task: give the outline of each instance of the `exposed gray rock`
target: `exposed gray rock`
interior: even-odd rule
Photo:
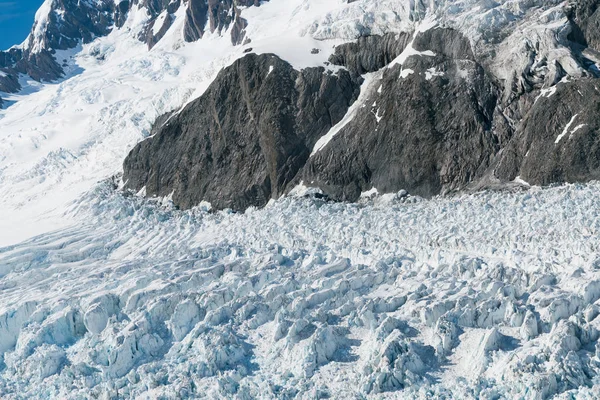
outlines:
[[[12,93],[21,89],[18,79],[20,74],[28,75],[33,79],[39,81],[51,81],[59,78],[63,75],[63,71],[60,65],[59,65],[50,51],[44,50],[37,53],[33,53],[26,51],[12,49],[7,52],[0,52],[0,66],[7,76],[0,79],[0,91]]]
[[[147,195],[165,196],[173,193],[173,202],[184,208],[192,207],[203,200],[211,202],[214,207],[241,210],[253,205],[263,206],[272,198],[282,195],[305,163],[316,141],[344,116],[349,106],[357,98],[359,85],[344,69],[335,75],[322,68],[308,68],[302,71],[295,71],[291,65],[275,56],[249,54],[222,71],[203,95],[177,114],[155,126],[152,137],[136,146],[124,162],[126,187],[138,191],[145,186]]]
[[[21,59],[23,55],[23,50],[14,47],[6,51],[0,51],[0,68],[7,68],[13,66],[17,61]]]
[[[355,42],[345,44],[337,46],[334,53],[329,60],[332,64],[344,66],[354,73],[360,75],[365,73],[378,71],[400,55],[410,41],[412,35],[408,33],[389,33],[382,36],[374,35],[361,37]]]
[[[309,160],[302,177],[304,181],[320,187],[334,199],[356,201],[362,192],[375,187],[381,192],[395,192],[403,188],[413,194],[428,196],[464,187],[483,174],[500,145],[492,130],[492,123],[497,103],[498,92],[491,79],[480,65],[475,62],[467,39],[457,32],[449,29],[435,29],[418,35],[415,40],[416,50],[432,50],[437,56],[410,56],[402,67],[398,65],[384,71],[382,80],[369,89],[368,99],[351,122],[330,141],[328,145]]]
[[[74,0],[54,0],[53,5],[53,10],[62,12],[50,12],[48,15],[48,20],[44,30],[44,35],[39,39],[43,49],[50,50],[65,50],[75,47],[79,42],[88,43],[96,37],[105,35],[109,33],[114,22],[115,4],[115,0],[101,0],[92,2],[88,1]],[[33,47],[38,39],[32,36],[29,37],[30,47]]]
[[[518,133],[502,152],[500,160],[494,174],[498,178],[508,182],[519,176],[530,184],[545,185],[556,182],[583,182],[600,178],[600,81],[593,78],[565,83],[559,83],[556,87],[556,93],[539,96],[519,127]]]
[[[577,0],[568,2],[565,8],[566,14],[573,24],[573,31],[570,35],[571,39],[586,46],[589,46],[600,51],[600,10],[600,1],[596,0]]]
[[[232,26],[231,37],[233,45],[241,44],[244,40],[247,21],[241,17],[239,6],[260,6],[260,0],[190,0],[187,5],[184,28],[184,39],[189,42],[201,39],[207,29],[212,33],[216,32],[222,34]],[[148,43],[149,47],[154,46],[164,35],[172,23],[174,13],[180,6],[182,0],[145,0],[141,3],[149,10],[151,17],[146,34],[139,39]],[[156,36],[152,34],[152,28],[156,19],[163,11],[167,11],[170,17],[166,19]]]
[[[461,33],[453,28],[441,28],[431,29],[417,34],[412,45],[415,50],[422,52],[429,50],[436,54],[437,58],[474,61],[475,59],[469,40]]]
[[[115,5],[114,18],[115,26],[118,28],[122,27],[125,24],[131,4],[130,0],[122,0]]]
[[[5,92],[9,92],[9,93],[17,91],[19,88],[18,76],[10,73],[12,72],[8,69],[0,69],[0,71],[4,74],[0,74],[0,90]]]
[[[64,72],[51,51],[44,50],[38,53],[28,53],[26,58],[24,58],[15,64],[15,71],[28,75],[33,79],[39,81],[51,81],[57,79],[62,76]]]
[[[184,39],[188,42],[192,42],[200,39],[204,34],[204,30],[208,16],[208,7],[205,1],[190,1],[186,13],[184,29]]]
[[[205,28],[208,26],[211,33],[217,32],[222,35],[231,25],[233,28],[231,34],[233,45],[243,44],[245,36],[245,29],[247,25],[247,21],[242,18],[238,6],[260,6],[260,0],[191,0],[188,5],[184,30],[184,39],[189,42],[195,41],[203,37]]]
[[[23,50],[18,48],[12,48],[6,51],[0,51],[0,67],[3,73],[8,76],[0,78],[0,91],[12,93],[17,91],[21,88],[18,82],[18,73],[15,69],[16,64],[23,59]]]
[[[181,5],[181,0],[140,0],[140,5],[146,8],[150,16],[150,20],[147,24],[146,29],[141,32],[139,37],[140,41],[147,42],[149,49],[150,49],[163,38],[166,33],[171,26],[174,20],[174,13],[178,10]],[[166,18],[161,22],[158,17],[164,12],[166,13]],[[162,25],[155,28],[155,25],[160,23]]]
[[[241,45],[246,43],[246,39],[249,40],[246,36],[246,29],[249,23],[245,19],[240,16],[240,11],[238,8],[234,8],[235,16],[231,34],[232,43],[235,45]]]
[[[397,57],[410,41],[408,36],[370,37],[336,51],[337,63],[348,63],[353,74],[343,71],[338,76],[324,73],[323,69],[309,69],[298,72],[276,57],[249,55],[221,73],[206,94],[163,125],[157,125],[155,136],[136,147],[125,162],[126,187],[137,191],[146,186],[147,195],[166,196],[173,192],[175,204],[187,209],[205,199],[218,208],[243,209],[252,205],[263,206],[270,198],[279,196],[301,180],[319,188],[336,200],[356,200],[362,192],[375,187],[386,193],[406,189],[414,194],[428,196],[465,187],[485,172],[500,149],[500,142],[492,130],[499,94],[491,78],[474,59],[468,40],[455,30],[441,28],[418,34],[413,44],[418,51],[432,50],[434,56],[412,55],[404,63],[384,70],[381,81],[365,88],[368,98],[356,116],[324,148],[309,158],[316,141],[340,120],[356,96],[357,83],[350,77],[362,71],[372,71]]]
[[[401,65],[388,65],[411,43],[411,34],[366,36],[353,43],[338,46],[329,61],[347,68],[339,76],[316,74],[314,68],[299,73],[277,58],[274,70],[281,87],[272,87],[264,58],[252,55],[223,72],[206,94],[164,125],[157,124],[156,136],[137,147],[125,162],[126,186],[137,191],[146,185],[147,195],[167,195],[174,191],[175,203],[185,208],[207,199],[217,208],[231,207],[237,209],[264,205],[270,198],[279,196],[301,181],[321,189],[325,195],[336,200],[356,201],[361,193],[375,187],[381,192],[407,190],[412,194],[428,196],[469,188],[511,183],[518,176],[533,184],[600,179],[600,144],[598,139],[600,102],[599,81],[584,74],[581,80],[558,83],[566,74],[559,62],[549,65],[536,58],[535,48],[531,48],[531,65],[515,80],[506,98],[506,83],[498,82],[479,61],[468,40],[457,30],[439,27],[416,34],[411,46],[421,54],[409,56]],[[362,88],[364,97],[355,114],[327,145],[309,157],[316,141],[338,121],[355,97],[358,75],[383,69],[379,80]],[[587,28],[580,14],[567,10],[571,18]],[[326,107],[330,111],[317,118],[314,114]],[[573,52],[581,51],[582,43],[574,43]],[[302,97],[313,99],[308,108]]]
[[[149,49],[153,48],[164,36],[167,32],[171,26],[174,20],[174,16],[172,14],[168,13],[162,23],[155,35],[154,33],[155,29],[154,30],[154,25],[160,23],[157,18],[152,24],[148,25],[146,33],[146,41]]]

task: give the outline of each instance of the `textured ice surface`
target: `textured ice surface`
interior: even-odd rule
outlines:
[[[600,184],[574,185],[512,193],[488,193],[427,201],[412,197],[388,195],[371,197],[360,204],[339,204],[303,197],[282,198],[263,209],[240,213],[173,210],[167,202],[145,202],[136,196],[122,197],[106,182],[75,202],[66,214],[77,224],[0,250],[0,398],[188,398],[357,398],[546,398],[556,395],[595,398],[600,388],[600,255],[598,245],[600,225]]]
[[[22,81],[25,91],[5,97],[10,106],[0,111],[0,243],[11,245],[0,249],[0,398],[210,398],[449,398],[488,399],[597,398],[600,391],[600,240],[600,184],[575,185],[516,193],[491,193],[424,201],[401,194],[366,193],[360,204],[333,204],[299,196],[312,190],[298,187],[297,196],[273,201],[267,208],[239,214],[206,212],[207,204],[185,213],[171,209],[167,198],[148,203],[137,197],[117,194],[104,180],[118,173],[129,149],[149,135],[153,119],[199,96],[222,67],[244,54],[245,47],[232,47],[229,37],[207,36],[196,43],[184,43],[181,35],[186,8],[179,9],[167,34],[150,52],[137,38],[148,19],[146,11],[132,12],[123,29],[58,56],[68,61],[67,77],[54,85]],[[577,77],[581,70],[559,40],[568,32],[560,1],[539,0],[423,2],[399,0],[273,0],[258,8],[243,9],[253,52],[274,52],[298,68],[323,64],[335,45],[366,33],[415,30],[426,20],[462,30],[480,55],[497,46],[488,60],[494,73],[508,82],[540,64],[560,60],[567,73]],[[536,72],[546,82],[554,75],[540,67]],[[568,136],[580,127],[576,121],[565,131]],[[552,96],[555,87],[547,87],[541,95]]]

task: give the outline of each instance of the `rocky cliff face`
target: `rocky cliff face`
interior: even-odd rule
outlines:
[[[282,90],[291,94],[263,97],[265,93],[276,92],[273,87],[247,92],[247,78],[240,79],[239,66],[244,65],[242,76],[269,76],[262,58],[251,55],[224,71],[221,77],[202,98],[156,130],[156,135],[135,148],[125,163],[126,186],[137,191],[145,186],[147,195],[172,195],[177,206],[190,207],[205,199],[218,208],[229,207],[243,209],[251,205],[264,205],[269,199],[281,195],[300,182],[317,187],[334,199],[356,201],[362,193],[375,187],[379,192],[393,192],[404,189],[416,195],[428,196],[472,188],[498,187],[516,181],[543,185],[555,182],[585,181],[600,178],[600,143],[598,139],[600,92],[597,87],[596,45],[598,2],[584,1],[570,3],[562,9],[566,20],[553,38],[533,35],[522,47],[506,50],[501,34],[482,36],[484,43],[473,47],[473,41],[449,24],[408,33],[361,36],[357,41],[336,47],[330,62],[343,68],[343,73],[325,75],[342,98],[326,122],[299,133],[284,127],[305,123],[302,118],[291,118],[304,110],[291,93],[326,101],[325,93],[315,84],[300,88],[289,79],[311,73],[294,71],[284,64],[276,68],[286,72]],[[366,77],[358,101],[351,106],[360,76]],[[237,110],[235,122],[220,117],[223,110]],[[500,60],[493,49],[511,54],[509,59]],[[220,99],[214,93],[232,93]],[[274,138],[268,121],[276,126]],[[212,147],[219,143],[217,157]],[[509,76],[505,71],[522,71]]]
[[[593,79],[586,79],[578,81],[559,83],[554,90],[537,95],[529,112],[521,123],[515,136],[502,152],[499,162],[495,169],[495,176],[502,180],[513,180],[518,176],[531,184],[546,185],[556,182],[579,182],[600,179],[600,81]]]
[[[357,98],[359,87],[358,78],[343,70],[335,74],[320,68],[308,68],[301,71],[294,70],[290,64],[273,55],[260,55],[249,54],[221,72],[203,96],[189,105],[178,114],[164,117],[155,128],[153,137],[139,144],[125,160],[125,179],[127,188],[137,191],[143,189],[147,195],[167,196],[172,194],[175,202],[182,207],[192,207],[205,199],[216,207],[242,210],[252,205],[263,206],[272,198],[284,194],[299,171],[305,164],[316,141],[343,117],[349,106]]]
[[[241,17],[240,13],[239,6],[260,6],[260,0],[194,0],[189,2],[186,17],[184,36],[186,41],[194,41],[199,39],[204,35],[205,29],[209,28],[211,33],[217,32],[222,33],[232,26],[231,36],[233,44],[241,44],[245,36],[244,32],[247,22]]]
[[[600,49],[600,11],[599,13],[600,5],[596,0],[580,0],[573,2],[568,2],[565,8],[567,14],[574,27],[571,37],[574,41],[581,43],[583,45],[588,45],[595,49]]]
[[[402,53],[411,39],[410,33],[388,33],[384,35],[372,35],[359,37],[357,41],[337,46],[329,60],[332,64],[346,67],[350,71],[355,74],[360,75],[371,72],[375,72],[381,69],[390,63]]]
[[[416,195],[429,196],[445,191],[462,188],[481,175],[498,149],[498,140],[493,134],[492,123],[498,97],[498,91],[484,69],[475,60],[468,41],[457,31],[450,29],[433,29],[416,35],[412,47],[413,53],[400,64],[391,64],[382,71],[380,80],[370,87],[364,106],[360,108],[353,120],[346,126],[321,150],[310,159],[303,172],[303,180],[319,186],[336,199],[355,201],[364,192],[374,187],[385,193],[404,189]]]
[[[179,157],[194,142],[209,143],[202,132],[213,129],[210,119],[215,105],[207,105],[206,101],[214,96],[211,91],[164,127],[159,128],[155,136],[139,145],[125,162],[125,178],[128,187],[137,191],[146,186],[147,195],[167,195],[172,192],[177,205],[188,207],[206,199],[218,208],[225,205],[237,208],[265,204],[270,198],[283,194],[290,183],[306,182],[319,187],[334,199],[355,201],[363,192],[375,187],[384,193],[407,188],[411,193],[427,196],[462,188],[483,175],[501,146],[492,128],[500,94],[492,79],[476,61],[467,39],[456,30],[438,28],[419,33],[410,42],[410,35],[393,35],[364,37],[354,44],[340,46],[331,58],[332,63],[347,66],[343,82],[357,81],[360,73],[380,71],[374,83],[362,85],[363,99],[353,118],[322,148],[309,157],[318,139],[342,118],[353,99],[352,85],[346,84],[344,89],[323,92],[320,85],[312,85],[302,89],[307,97],[317,96],[323,100],[336,92],[345,94],[343,103],[335,103],[336,115],[316,129],[311,125],[302,136],[309,139],[300,142],[292,135],[277,133],[290,150],[278,154],[270,174],[253,177],[254,165],[239,159],[246,152],[246,145],[228,151],[226,162],[203,166],[199,161],[212,151],[204,147],[193,156]],[[277,151],[280,144],[263,140],[262,135],[269,125],[256,129],[256,120],[244,118],[233,127],[219,123],[224,136],[239,141],[237,132],[245,132],[244,142],[254,143],[254,153]],[[225,110],[241,106],[261,109],[277,100],[269,96],[264,100],[245,95],[231,95],[220,100]],[[213,91],[232,92],[229,82],[239,82],[238,66],[234,65],[223,73],[228,79],[217,79],[213,85]],[[192,171],[207,181],[199,192],[195,188],[199,184],[184,178],[186,185],[182,190],[175,175],[187,175]],[[240,61],[247,69],[259,68],[250,74],[269,75],[265,67],[252,61],[257,57],[251,55]],[[278,109],[273,113],[261,113],[261,123],[283,117]],[[260,195],[247,196],[249,183],[252,188],[261,187]],[[411,54],[401,63],[390,63],[404,52]],[[179,137],[168,133],[185,129],[184,145]],[[206,115],[206,119],[188,120],[192,109],[194,115]],[[270,187],[274,177],[279,181],[273,191]],[[272,82],[277,84],[280,75],[272,75]],[[306,107],[300,105],[294,113],[299,113]],[[228,179],[216,178],[225,172]],[[185,195],[191,190],[196,191],[192,197]],[[283,84],[283,91],[294,91]],[[303,110],[308,116],[314,111]]]

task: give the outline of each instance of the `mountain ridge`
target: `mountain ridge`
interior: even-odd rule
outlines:
[[[355,201],[365,192],[375,189],[381,192],[405,190],[424,196],[522,183],[538,184],[593,179],[597,166],[591,158],[579,158],[578,169],[563,173],[588,141],[595,125],[594,114],[586,111],[586,120],[577,120],[569,139],[554,147],[545,133],[529,133],[528,128],[540,125],[541,113],[530,112],[571,80],[593,81],[599,75],[594,41],[597,7],[593,1],[509,2],[492,3],[463,0],[450,6],[443,2],[407,2],[396,0],[337,2],[320,5],[305,1],[288,11],[291,22],[299,12],[310,16],[296,34],[314,43],[313,54],[294,54],[294,46],[280,46],[270,39],[254,48],[253,37],[266,30],[261,21],[263,12],[271,13],[257,1],[107,1],[85,1],[78,12],[71,12],[76,5],[70,0],[48,0],[42,7],[26,44],[1,54],[5,65],[12,63],[14,67],[2,69],[5,92],[19,91],[20,80],[15,67],[29,73],[34,80],[60,77],[70,60],[59,61],[57,52],[114,33],[126,34],[147,45],[148,52],[176,52],[186,43],[228,36],[232,48],[224,51],[233,57],[222,66],[227,72],[231,62],[253,53],[273,52],[297,71],[312,65],[319,66],[328,74],[347,70],[355,83],[369,77],[384,81],[394,89],[372,82],[362,85],[361,104],[345,104],[345,114],[322,135],[309,156],[301,162],[286,160],[274,162],[277,166],[295,165],[292,171],[272,171],[272,179],[279,175],[288,177],[242,207],[265,205],[271,199],[287,193],[299,184],[315,185],[333,199]],[[170,185],[149,185],[144,176],[155,176],[149,171],[132,175],[132,155],[124,162],[125,187],[152,196],[173,196],[178,204],[187,208],[208,199],[216,205],[235,204],[247,183],[227,179],[229,198],[218,198],[219,189],[180,188],[203,195],[187,197]],[[166,164],[173,175],[163,178],[176,183],[175,175],[195,170],[195,176],[212,176],[189,161],[173,169],[174,158]],[[545,175],[536,172],[543,171],[544,153],[528,151],[531,146],[553,148],[558,159]],[[151,146],[153,153],[144,154],[136,149],[147,168],[162,155],[159,147]],[[576,111],[547,128],[559,131],[551,134],[558,138]],[[89,51],[101,64],[107,55],[93,45]],[[243,171],[245,167],[225,160],[221,168]],[[248,99],[225,97],[231,106]],[[393,99],[396,91],[412,94],[404,99]],[[183,108],[176,104],[176,111],[172,118],[176,122]],[[264,154],[281,154],[277,148],[269,148]],[[307,96],[318,96],[319,88],[315,86]],[[152,134],[160,136],[161,126],[157,123]],[[250,186],[267,187],[263,182],[251,182]],[[251,120],[243,129],[254,131]],[[273,21],[286,18],[272,13]],[[415,143],[415,134],[423,143]],[[195,113],[209,113],[199,108]],[[230,147],[227,154],[237,154]],[[585,104],[574,104],[573,110]]]
[[[30,34],[22,45],[13,47],[6,51],[0,51],[0,70],[5,76],[0,76],[0,92],[14,93],[20,90],[19,74],[24,74],[36,81],[54,81],[64,76],[61,60],[54,58],[56,50],[70,50],[81,44],[89,43],[95,38],[107,35],[114,29],[122,28],[132,8],[144,9],[150,17],[143,28],[138,33],[139,40],[146,43],[150,50],[162,38],[171,25],[174,14],[180,6],[186,6],[184,38],[188,43],[201,39],[207,28],[211,33],[225,31],[232,25],[231,36],[232,44],[241,44],[244,38],[246,23],[239,13],[239,7],[260,6],[260,0],[191,0],[184,3],[180,0],[171,1],[163,0],[46,0],[38,11]]]
[[[556,92],[561,93],[569,78],[592,84],[598,76],[596,64],[586,57],[598,51],[588,45],[587,37],[594,37],[586,22],[596,14],[589,12],[589,3],[571,3],[554,11],[563,13],[563,23],[552,26],[557,36],[544,35],[537,49],[526,42],[522,50],[527,58],[521,74],[504,80],[485,52],[473,48],[471,41],[458,30],[435,23],[430,27],[419,27],[412,34],[372,35],[360,36],[358,41],[336,47],[329,61],[349,70],[358,81],[362,75],[378,73],[375,83],[361,88],[369,93],[355,111],[349,103],[346,108],[348,121],[325,146],[314,152],[286,181],[284,190],[268,190],[243,207],[232,206],[242,211],[248,206],[264,206],[268,201],[288,192],[299,184],[317,187],[334,200],[354,201],[373,188],[383,193],[407,190],[413,194],[429,197],[454,191],[513,186],[516,182],[536,185],[593,180],[600,176],[597,155],[582,156],[589,148],[592,155],[598,143],[593,132],[599,118],[592,112],[576,113],[590,102],[593,109],[595,91],[588,91],[588,96],[570,97],[569,114],[544,125],[545,114],[538,107],[561,108],[560,101],[547,100]],[[229,195],[216,188],[197,197],[186,195],[193,183],[185,183],[184,188],[161,182],[173,181],[175,174],[211,177],[212,166],[198,169],[195,158],[183,164],[171,156],[159,169],[152,160],[161,159],[162,147],[148,146],[149,142],[160,141],[164,149],[173,146],[158,126],[156,135],[137,147],[124,163],[126,187],[136,192],[143,190],[147,196],[170,196],[177,205],[187,208],[206,200],[220,208],[237,203],[249,181],[217,180]],[[563,143],[556,139],[567,126],[577,116],[578,122]],[[137,158],[147,160],[143,163],[153,178],[141,179],[136,167],[140,162]],[[223,100],[232,104],[248,101],[234,96]],[[245,170],[243,163],[225,163],[240,171]],[[237,158],[235,147],[229,147],[232,159]],[[252,130],[250,120],[242,130]],[[206,111],[198,107],[194,112],[201,114]],[[548,152],[555,154],[552,160],[547,159]],[[523,57],[522,53],[513,53],[513,57]],[[577,34],[586,31],[583,39]],[[547,59],[554,52],[554,60]]]

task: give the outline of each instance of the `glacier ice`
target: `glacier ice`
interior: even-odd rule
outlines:
[[[383,194],[354,204],[332,203],[313,197],[289,196],[244,213],[210,212],[203,207],[180,212],[167,202],[147,200],[115,192],[110,182],[100,183],[67,211],[78,224],[0,249],[0,264],[5,266],[0,282],[0,397],[5,398],[136,398],[198,398],[283,398],[325,396],[332,398],[398,396],[405,398],[547,398],[566,395],[593,399],[600,385],[600,295],[597,242],[593,240],[599,230],[598,183],[502,193],[485,193],[427,200],[398,195],[382,202]]]

